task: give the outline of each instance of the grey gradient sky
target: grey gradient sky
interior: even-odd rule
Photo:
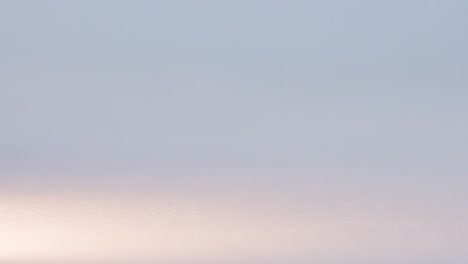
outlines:
[[[468,0],[324,1],[14,1],[0,0],[0,191],[6,194],[2,204],[15,204],[7,198],[24,194],[24,199],[36,199],[37,192],[55,194],[58,201],[66,196],[63,191],[93,190],[109,195],[108,202],[112,204],[119,190],[128,194],[155,193],[175,197],[193,196],[220,210],[212,201],[235,201],[243,206],[251,202],[262,209],[262,199],[278,199],[298,210],[309,212],[318,206],[334,208],[319,216],[339,219],[350,201],[362,209],[351,215],[376,221],[393,246],[403,237],[405,226],[390,226],[382,219],[391,214],[405,223],[412,211],[421,218],[421,229],[413,235],[416,242],[434,227],[442,234],[449,234],[434,245],[449,244],[447,248],[434,251],[434,258],[467,259],[458,249],[468,245],[461,237],[467,235],[468,207]],[[326,255],[335,248],[301,249],[300,258]],[[347,248],[336,254],[365,257],[365,253]],[[299,225],[307,230],[311,215],[301,216]],[[381,251],[389,259],[398,259],[398,250]],[[277,205],[274,210],[287,222],[290,215]],[[241,257],[253,257],[254,248],[246,246]],[[236,223],[240,226],[247,209],[243,208]],[[363,245],[379,239],[369,234]],[[416,258],[422,254],[416,249],[408,254]],[[308,243],[304,236],[297,236],[298,243]],[[116,216],[127,215],[133,203],[129,207]],[[401,236],[391,237],[391,227]],[[225,243],[227,252],[236,244]],[[109,250],[117,248],[102,240]],[[51,212],[58,215],[60,210],[52,207]],[[47,256],[54,257],[52,246]],[[153,203],[147,208],[161,208]],[[272,216],[259,213],[259,218]],[[184,200],[181,207],[189,208]]]

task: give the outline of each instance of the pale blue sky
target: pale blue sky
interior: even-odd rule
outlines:
[[[467,76],[468,64],[467,1],[152,1],[20,1],[1,1],[0,15],[1,47],[1,101],[2,129],[0,135],[0,162],[6,165],[71,161],[81,163],[131,162],[154,164],[197,164],[231,166],[300,166],[325,167],[338,166],[351,169],[388,172],[411,171],[463,174],[467,168],[468,131]]]

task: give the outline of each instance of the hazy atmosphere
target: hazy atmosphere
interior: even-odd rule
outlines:
[[[364,263],[405,264],[422,263],[468,263],[468,1],[403,0],[383,1],[358,0],[314,1],[245,0],[165,1],[30,1],[0,0],[0,263],[110,263],[159,263],[294,264],[317,263],[347,264]]]

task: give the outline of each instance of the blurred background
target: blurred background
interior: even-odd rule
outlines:
[[[468,2],[463,0],[325,1],[278,0],[202,1],[105,1],[24,1],[0,0],[0,263],[232,263],[468,263],[468,59]]]

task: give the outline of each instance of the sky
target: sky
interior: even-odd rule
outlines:
[[[112,1],[28,1],[0,0],[0,234],[0,262],[78,262],[207,263],[365,263],[466,263],[468,242],[468,74],[468,2],[463,0],[323,1],[238,0]]]

